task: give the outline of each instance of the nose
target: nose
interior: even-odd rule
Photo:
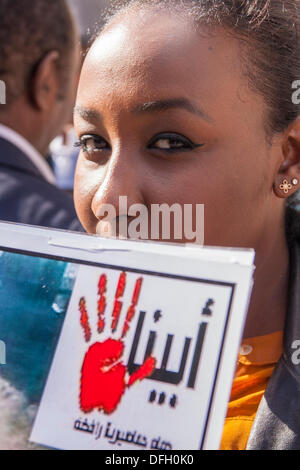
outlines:
[[[140,189],[142,184],[141,177],[141,169],[138,163],[138,156],[128,149],[120,149],[112,154],[106,166],[103,179],[99,182],[99,186],[94,196],[92,203],[92,210],[96,218],[100,221],[105,217],[105,209],[114,208],[116,218],[128,217],[128,208],[134,204],[143,204],[143,197]]]

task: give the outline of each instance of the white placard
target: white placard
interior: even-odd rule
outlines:
[[[58,449],[167,450],[217,449],[219,445],[252,284],[253,267],[250,263],[238,264],[234,250],[219,250],[222,261],[218,261],[218,250],[213,253],[211,262],[208,253],[201,260],[201,250],[192,258],[189,252],[185,258],[183,247],[175,247],[167,254],[147,248],[143,254],[142,243],[135,257],[133,245],[121,242],[122,247],[130,246],[131,253],[105,253],[103,264],[95,266],[81,265],[31,438],[34,442]],[[116,331],[112,322],[116,316],[118,302],[121,309]],[[110,241],[110,246],[118,247],[118,241]],[[146,377],[142,380],[134,381],[138,374]],[[228,260],[234,256],[234,263]]]

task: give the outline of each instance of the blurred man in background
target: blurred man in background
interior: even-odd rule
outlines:
[[[77,140],[76,132],[71,124],[65,128],[62,135],[57,136],[50,146],[51,155],[49,160],[53,169],[57,186],[73,196],[74,178],[79,152],[79,148],[74,148],[74,144]],[[81,40],[81,63],[82,63],[91,44],[93,36],[104,21],[103,14],[106,8],[110,6],[111,0],[68,0],[74,13],[80,30]],[[73,116],[71,120],[73,123]]]
[[[6,85],[6,104],[0,105],[0,220],[72,230],[82,230],[74,210],[72,199],[54,186],[55,179],[52,171],[46,160],[49,150],[49,144],[62,131],[65,124],[69,122],[75,98],[80,59],[79,48],[79,35],[76,24],[66,0],[33,0],[29,2],[22,0],[0,0],[0,78]]]

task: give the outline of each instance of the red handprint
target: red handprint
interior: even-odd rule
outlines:
[[[124,339],[130,327],[130,323],[134,317],[141,289],[143,279],[139,278],[136,282],[131,304],[128,310],[122,330],[121,338],[117,340],[110,338],[103,342],[98,342],[92,345],[87,352],[84,359],[81,372],[80,397],[80,407],[83,412],[87,413],[92,412],[95,408],[108,414],[115,411],[126,389],[130,387],[136,382],[150,376],[154,371],[156,360],[152,357],[147,358],[142,366],[126,380],[127,368],[121,360],[124,350]],[[98,301],[97,305],[98,323],[98,333],[102,333],[105,326],[105,319],[107,282],[107,278],[104,273],[99,279],[98,288]],[[123,304],[122,299],[126,286],[126,273],[122,272],[120,276],[115,296],[114,306],[113,308],[111,329],[113,333],[117,330],[118,323]],[[85,298],[84,297],[79,301],[80,323],[83,329],[86,342],[89,342],[91,338],[91,331]]]

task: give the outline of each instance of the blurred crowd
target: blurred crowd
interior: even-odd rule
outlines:
[[[17,223],[71,230],[83,230],[75,212],[72,195],[78,151],[74,146],[76,136],[73,126],[73,110],[80,71],[96,19],[99,27],[102,13],[109,2],[102,0],[33,0],[27,3],[24,10],[24,0],[0,0],[0,16],[1,20],[0,37],[1,44],[0,57],[0,81],[4,84],[5,96],[0,105],[0,220]]]

